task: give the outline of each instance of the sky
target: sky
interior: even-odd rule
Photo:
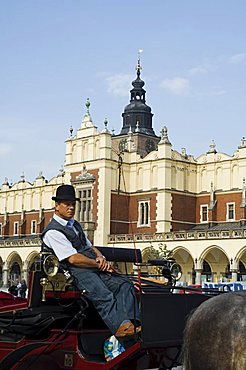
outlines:
[[[65,161],[65,141],[69,136],[69,130],[72,125],[75,134],[86,111],[85,102],[88,97],[91,103],[90,112],[94,123],[100,131],[104,129],[104,119],[108,119],[108,128],[118,134],[122,126],[122,114],[130,99],[131,82],[136,78],[136,66],[139,49],[142,68],[141,77],[145,82],[146,102],[152,109],[154,130],[158,136],[162,127],[166,125],[173,150],[179,151],[183,148],[196,158],[208,151],[213,139],[217,150],[232,156],[241,143],[241,138],[246,136],[245,124],[246,114],[246,46],[245,42],[246,26],[246,4],[245,0],[92,0],[0,0],[0,187],[6,177],[11,184],[19,181],[23,175],[31,184],[41,172],[48,181],[58,174]]]

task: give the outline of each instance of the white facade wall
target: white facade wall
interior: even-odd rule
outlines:
[[[148,192],[155,191],[157,195],[156,216],[157,234],[165,234],[170,232],[172,217],[172,196],[171,191],[184,192],[196,195],[202,193],[210,194],[212,183],[214,191],[230,192],[234,189],[243,190],[243,180],[246,176],[246,148],[242,147],[237,150],[232,157],[222,153],[210,152],[201,156],[195,160],[192,156],[187,156],[172,149],[172,144],[160,142],[156,150],[141,158],[133,149],[122,154],[123,160],[120,186],[120,190],[134,195],[137,191]],[[66,140],[65,165],[64,169],[65,173],[59,174],[48,182],[40,175],[32,184],[24,180],[17,183],[11,187],[6,184],[2,185],[0,191],[0,215],[6,215],[26,211],[52,210],[54,203],[50,198],[55,194],[57,186],[63,183],[70,183],[72,173],[82,173],[84,166],[89,173],[93,170],[98,170],[98,201],[97,228],[94,235],[95,245],[107,245],[110,228],[111,191],[118,189],[119,174],[118,163],[118,154],[112,150],[112,137],[107,129],[100,133],[93,124],[90,115],[86,114],[79,129],[75,135]],[[168,242],[168,248],[172,249],[178,258],[192,262],[201,261],[209,250],[220,250],[227,260],[238,261],[245,253],[246,244],[243,238],[236,239],[202,240],[177,240],[173,237],[169,239],[160,238],[152,243],[156,248],[160,242]],[[0,256],[4,266],[12,254],[17,253],[23,262],[29,258],[30,253],[38,251],[39,246],[15,247],[0,249]],[[149,241],[145,241],[144,237],[136,246],[143,248],[149,246]],[[120,246],[132,248],[132,244],[124,242]]]

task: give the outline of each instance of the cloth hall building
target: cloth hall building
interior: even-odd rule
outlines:
[[[143,256],[147,256],[150,246],[157,248],[161,245],[166,245],[183,269],[183,282],[219,281],[225,279],[244,280],[246,276],[246,181],[246,139],[242,139],[232,156],[217,152],[213,141],[206,154],[202,154],[197,158],[186,154],[185,148],[180,152],[176,151],[169,140],[167,128],[163,127],[160,134],[156,135],[152,123],[153,114],[150,107],[146,104],[146,93],[141,75],[141,66],[138,60],[136,79],[132,83],[129,103],[122,114],[122,129],[117,135],[109,131],[106,120],[104,131],[98,131],[90,115],[90,101],[86,102],[86,112],[76,133],[71,129],[70,136],[66,141],[65,166],[58,175],[47,182],[41,172],[32,184],[23,177],[17,183],[10,185],[7,180],[0,186],[0,279],[5,287],[13,279],[19,277],[27,279],[31,267],[40,250],[40,234],[52,217],[54,204],[51,198],[55,193],[57,187],[62,184],[73,184],[81,201],[76,210],[76,217],[95,246],[99,245],[142,249]]]

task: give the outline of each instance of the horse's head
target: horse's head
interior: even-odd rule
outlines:
[[[241,370],[246,369],[246,291],[225,293],[207,300],[196,309],[187,322],[185,330],[183,350],[184,370]]]

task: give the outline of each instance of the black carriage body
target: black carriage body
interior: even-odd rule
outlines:
[[[173,287],[143,279],[143,284],[139,285],[139,280],[135,275],[129,276],[135,283],[138,290],[138,297],[140,301],[142,321],[142,330],[141,335],[122,341],[126,351],[109,362],[105,360],[103,348],[105,340],[112,335],[91,304],[81,294],[75,287],[69,285],[61,292],[59,282],[59,273],[56,281],[51,284],[52,289],[46,286],[45,300],[41,301],[44,296],[40,282],[45,276],[43,269],[33,272],[29,287],[29,294],[25,308],[22,302],[18,310],[15,305],[0,308],[0,329],[5,329],[0,331],[0,368],[4,370],[23,370],[29,369],[42,370],[52,365],[52,370],[67,369],[80,370],[99,369],[106,370],[138,370],[155,367],[166,369],[181,364],[180,357],[184,326],[189,313],[210,296],[203,294],[178,294],[172,293]],[[103,247],[99,247],[108,260],[122,262],[134,262],[141,263],[141,250],[122,249]]]
[[[141,296],[142,335],[141,333],[142,346],[145,348],[178,346],[182,346],[183,337],[183,333],[186,321],[191,312],[203,302],[209,298],[209,296],[204,294],[175,294],[171,292],[166,292],[161,289],[153,288],[153,287],[145,291],[144,287]]]

